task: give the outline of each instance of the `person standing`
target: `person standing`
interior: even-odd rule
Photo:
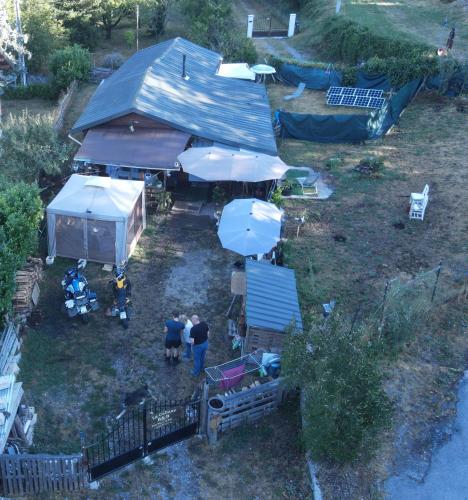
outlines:
[[[190,337],[190,333],[191,329],[193,326],[192,321],[188,319],[186,315],[181,315],[180,317],[180,321],[185,324],[185,326],[183,332],[183,339],[185,350],[184,355],[183,353],[183,358],[187,360],[191,358],[192,345]]]
[[[179,361],[179,353],[178,349],[181,344],[181,335],[184,329],[185,325],[179,319],[179,314],[176,310],[172,314],[173,318],[166,321],[164,331],[166,333],[165,344],[166,351],[165,355],[165,359],[167,363],[171,363],[171,360],[176,365]]]
[[[192,375],[198,377],[204,368],[206,352],[208,348],[209,328],[206,322],[200,320],[197,315],[193,315],[191,319],[193,326],[190,332],[190,336],[194,357],[194,365]]]

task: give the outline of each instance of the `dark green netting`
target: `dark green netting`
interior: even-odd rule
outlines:
[[[326,69],[309,67],[302,67],[292,64],[284,63],[279,67],[278,74],[285,83],[296,86],[303,81],[306,85],[306,88],[316,90],[325,90],[332,86],[342,86],[342,75],[330,66],[330,69]]]
[[[386,91],[390,91],[392,87],[386,75],[382,74],[378,75],[372,75],[367,73],[363,71],[358,71],[357,73],[355,87],[357,88],[372,89],[376,89]]]
[[[395,94],[389,100],[381,109],[369,115],[317,115],[290,113],[280,110],[275,112],[275,121],[280,127],[282,137],[316,142],[333,143],[350,142],[354,143],[377,138],[385,134],[398,119],[401,113],[415,95],[423,80],[414,80],[404,86]]]

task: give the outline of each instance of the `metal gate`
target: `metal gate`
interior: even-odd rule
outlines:
[[[125,413],[119,420],[117,424],[109,433],[101,435],[94,443],[84,448],[84,455],[90,481],[96,480],[150,454],[187,438],[197,433],[199,424],[200,400],[184,399],[186,400],[157,402],[149,401]]]
[[[274,17],[270,15],[270,16],[254,16],[252,35],[254,37],[286,37],[288,34],[288,22],[281,21]]]

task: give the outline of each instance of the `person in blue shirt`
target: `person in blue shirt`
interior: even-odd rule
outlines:
[[[181,335],[186,325],[179,320],[179,314],[176,310],[172,314],[172,319],[166,321],[164,331],[166,333],[165,344],[166,351],[165,355],[165,359],[167,363],[171,363],[176,364],[179,362],[179,350],[178,350],[181,345]]]

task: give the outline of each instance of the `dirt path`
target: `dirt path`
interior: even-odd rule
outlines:
[[[292,39],[284,38],[254,38],[253,41],[255,45],[261,61],[270,54],[279,58],[292,58],[300,61],[304,61],[313,55],[309,52],[306,54],[298,50],[293,46]],[[247,22],[247,17],[250,13],[256,16],[272,16],[277,19],[279,15],[274,13],[269,5],[261,0],[240,0],[233,5],[236,17],[240,26],[245,27]]]
[[[54,265],[46,269],[46,276],[41,288],[40,306],[24,339],[21,367],[21,375],[28,403],[36,407],[38,415],[33,452],[54,453],[77,452],[80,448],[80,432],[84,432],[85,443],[93,443],[93,437],[111,429],[120,410],[122,395],[147,383],[155,397],[160,400],[190,397],[199,382],[190,375],[191,361],[168,367],[165,362],[163,324],[174,309],[190,314],[197,313],[208,321],[212,334],[207,359],[208,366],[236,357],[227,338],[225,313],[230,301],[230,273],[237,256],[221,248],[213,221],[206,217],[181,214],[149,219],[149,224],[130,262],[128,273],[133,285],[134,312],[129,329],[125,332],[114,319],[105,317],[103,312],[109,301],[108,281],[112,275],[103,271],[101,265],[89,263],[85,273],[103,308],[91,316],[89,324],[72,323],[60,312],[62,297],[59,284],[63,271],[74,263],[66,259],[57,259]],[[197,438],[177,444],[152,456],[152,463],[137,463],[105,478],[96,491],[87,492],[83,498],[148,498],[152,499],[245,498],[271,498],[277,492],[296,491],[296,497],[307,498],[309,488],[303,455],[297,435],[298,424],[297,405],[291,401],[280,417],[276,414],[254,427],[243,428],[227,437],[217,449],[210,448],[205,441]],[[281,474],[277,473],[285,462],[291,464]],[[244,481],[249,473],[250,481]]]

